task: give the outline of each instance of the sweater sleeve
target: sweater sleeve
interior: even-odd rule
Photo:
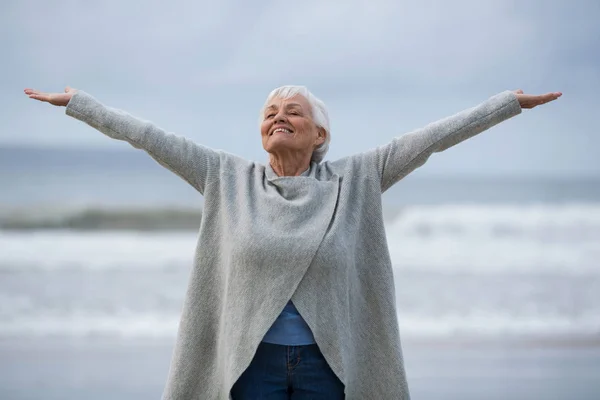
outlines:
[[[145,151],[160,164],[178,175],[203,194],[206,185],[219,174],[220,158],[219,153],[209,148],[199,145],[188,139],[165,131],[149,121],[139,119],[123,111],[105,106],[90,95],[82,91],[78,91],[70,100],[66,109],[66,114],[86,123],[92,127],[112,138],[128,142],[134,147]]]
[[[364,154],[375,165],[381,184],[381,191],[384,192],[401,179],[417,168],[423,165],[433,153],[443,151],[494,126],[499,123],[521,113],[521,107],[515,94],[510,91],[506,91],[492,97],[477,106],[463,111],[396,138],[386,145],[374,149]]]

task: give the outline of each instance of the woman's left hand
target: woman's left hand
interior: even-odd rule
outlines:
[[[524,94],[523,90],[514,90],[521,107],[522,108],[530,109],[535,107],[549,102],[555,100],[563,94],[560,92],[551,92],[546,94],[540,95],[536,95]]]

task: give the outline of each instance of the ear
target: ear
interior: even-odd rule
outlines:
[[[320,127],[319,126],[317,133],[317,139],[316,144],[319,145],[323,144],[325,142],[327,135],[327,133],[324,128]]]

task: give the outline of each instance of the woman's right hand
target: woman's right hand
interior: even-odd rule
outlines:
[[[49,103],[56,106],[67,106],[67,105],[72,97],[77,91],[77,90],[66,86],[64,93],[47,93],[32,89],[28,88],[24,90],[25,94],[30,98]]]

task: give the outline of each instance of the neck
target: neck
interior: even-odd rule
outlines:
[[[275,154],[271,153],[269,157],[270,164],[274,172],[279,176],[298,176],[300,175],[309,168],[312,155],[312,153],[306,154],[295,153],[281,154]]]

